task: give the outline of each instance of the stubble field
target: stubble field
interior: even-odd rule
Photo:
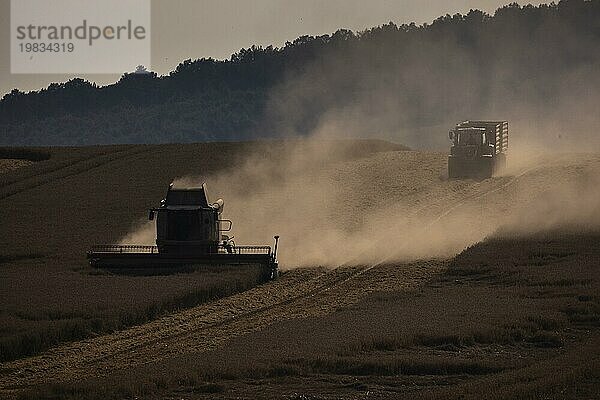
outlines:
[[[0,240],[3,363],[0,368],[0,391],[8,396],[95,398],[151,397],[162,398],[394,398],[419,396],[488,398],[541,397],[589,398],[598,388],[599,305],[597,204],[594,200],[600,157],[593,154],[547,156],[516,161],[506,175],[482,181],[448,181],[444,178],[445,154],[409,151],[386,142],[338,142],[316,146],[310,142],[247,143],[47,149],[51,158],[0,174],[2,236]],[[227,217],[233,219],[237,242],[266,241],[277,232],[282,235],[281,265],[285,271],[279,280],[260,286],[252,270],[205,271],[167,276],[139,277],[116,276],[95,271],[85,265],[84,252],[90,244],[118,241],[127,236],[147,241],[143,219],[146,209],[157,204],[171,179],[207,180],[210,192],[225,198]],[[330,156],[324,162],[318,153],[325,148]],[[71,324],[78,326],[75,335],[68,335]],[[26,346],[37,339],[37,347]]]

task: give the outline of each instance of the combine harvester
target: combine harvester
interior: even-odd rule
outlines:
[[[207,265],[259,265],[265,280],[277,278],[278,266],[276,255],[279,236],[275,236],[275,245],[273,250],[268,246],[237,246],[230,236],[221,233],[231,231],[232,221],[219,219],[225,203],[220,199],[213,203],[209,203],[205,184],[200,187],[180,189],[171,184],[160,206],[149,211],[149,220],[156,220],[156,246],[134,245],[95,245],[86,255],[92,267],[107,269],[116,272],[137,272],[150,273],[175,271],[196,266]]]
[[[468,178],[483,179],[491,177],[506,166],[506,155],[508,148],[508,121],[466,121],[459,124],[449,132],[449,137],[452,142],[451,151],[448,160],[448,175],[450,179],[461,178]]]

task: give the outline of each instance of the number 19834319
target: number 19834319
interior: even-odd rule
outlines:
[[[20,52],[25,53],[43,53],[47,52],[52,53],[70,53],[74,51],[75,47],[74,43],[70,42],[62,42],[50,43],[26,42],[24,43],[19,43],[19,48]]]

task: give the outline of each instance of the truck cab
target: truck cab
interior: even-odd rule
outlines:
[[[458,128],[450,131],[449,136],[452,142],[451,153],[458,156],[471,157],[478,157],[484,155],[492,155],[494,151],[494,147],[489,142],[485,128]]]

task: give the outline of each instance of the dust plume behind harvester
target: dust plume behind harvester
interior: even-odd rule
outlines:
[[[449,137],[452,142],[451,151],[448,160],[448,175],[450,179],[459,178],[477,178],[482,179],[491,177],[505,167],[508,147],[508,121],[466,121],[456,125],[449,133]]]
[[[117,271],[141,271],[146,272],[159,271],[163,272],[201,265],[260,265],[266,279],[276,278],[278,265],[276,255],[279,236],[275,236],[275,247],[266,246],[239,246],[227,235],[223,233],[232,230],[232,221],[220,218],[225,203],[220,199],[213,203],[209,202],[205,184],[191,188],[175,188],[172,183],[159,207],[149,210],[149,220],[156,220],[156,246],[134,245],[103,245],[93,246],[86,256],[92,266]]]

